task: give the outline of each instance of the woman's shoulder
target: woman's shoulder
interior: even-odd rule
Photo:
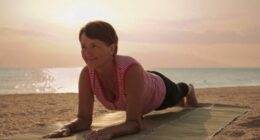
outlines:
[[[132,62],[139,63],[136,59],[130,56],[122,55],[116,55],[116,59],[119,61],[124,62]]]
[[[141,64],[134,58],[130,56],[126,56],[118,55],[117,54],[116,59],[117,64],[119,67],[120,68],[127,71],[134,66],[137,67],[143,68]]]

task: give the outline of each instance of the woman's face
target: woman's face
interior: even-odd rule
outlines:
[[[81,53],[84,60],[88,66],[94,68],[98,68],[103,65],[106,64],[107,61],[111,61],[113,57],[114,51],[114,44],[110,45],[111,46],[106,45],[103,41],[96,39],[92,39],[88,38],[85,34],[82,34],[80,38],[81,48]]]

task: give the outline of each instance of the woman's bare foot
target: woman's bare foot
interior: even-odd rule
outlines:
[[[189,90],[187,95],[186,96],[186,106],[193,107],[197,107],[198,106],[198,102],[195,94],[194,88],[192,84],[187,85],[189,86]]]

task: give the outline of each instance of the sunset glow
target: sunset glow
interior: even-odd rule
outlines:
[[[112,24],[116,30],[119,36],[119,54],[130,55],[141,61],[145,68],[158,67],[260,67],[260,61],[259,56],[256,52],[260,52],[260,2],[257,0],[232,0],[226,1],[218,0],[205,2],[201,0],[196,1],[190,0],[186,1],[178,0],[153,1],[147,0],[141,1],[135,0],[131,1],[109,0],[98,1],[78,0],[25,0],[21,1],[15,0],[0,0],[0,50],[0,67],[66,67],[85,66],[80,55],[80,48],[78,40],[78,32],[83,25],[92,20],[103,20]]]

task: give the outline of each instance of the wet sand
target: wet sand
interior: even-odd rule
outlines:
[[[77,110],[78,95],[74,93],[58,94],[38,94],[9,95],[0,95],[0,139],[7,136],[15,135],[21,133],[25,133],[43,126],[55,123],[56,122],[65,122],[73,120],[76,116]],[[250,108],[252,110],[241,116],[232,122],[213,138],[213,140],[224,140],[222,139],[235,140],[239,139],[248,140],[256,140],[260,139],[260,86],[249,86],[247,87],[236,87],[218,88],[214,88],[196,89],[197,94],[199,102],[204,103],[213,103],[233,105],[241,106],[245,106]],[[94,117],[98,116],[111,111],[107,110],[98,102],[95,102]]]

